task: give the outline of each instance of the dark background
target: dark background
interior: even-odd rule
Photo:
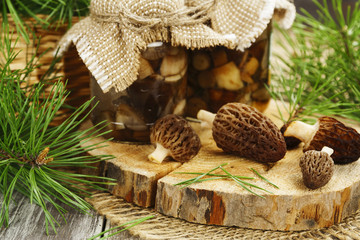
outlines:
[[[295,5],[298,13],[302,13],[301,8],[303,8],[307,10],[310,13],[315,16],[317,16],[316,12],[317,8],[315,4],[314,4],[312,0],[294,0]],[[349,6],[352,8],[358,0],[343,0],[343,9],[345,14],[347,10],[348,5]],[[331,0],[327,0],[328,5],[330,8],[331,10]],[[322,0],[317,0],[321,3],[324,1]]]

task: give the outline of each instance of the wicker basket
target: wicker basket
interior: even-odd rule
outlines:
[[[54,51],[60,38],[64,35],[68,28],[68,24],[59,25],[59,26],[47,29],[42,28],[39,24],[37,24],[35,19],[30,18],[25,21],[25,23],[32,31],[34,35],[30,34],[30,42],[28,45],[23,38],[17,34],[15,24],[11,17],[9,15],[9,26],[10,32],[15,32],[11,36],[11,40],[13,44],[15,52],[19,52],[15,60],[12,62],[11,67],[13,70],[18,69],[23,69],[30,58],[36,54],[35,61],[40,65],[29,78],[30,83],[38,83],[44,75],[49,69],[54,58]],[[53,73],[57,76],[61,76],[63,81],[68,80],[67,89],[70,90],[70,94],[67,99],[66,103],[74,107],[78,107],[90,98],[89,83],[90,79],[88,70],[78,55],[76,48],[72,46],[62,59],[54,66],[59,70]],[[73,17],[73,24],[79,21],[78,17]],[[72,112],[64,110],[66,113],[65,117]],[[60,119],[65,119],[63,115]]]

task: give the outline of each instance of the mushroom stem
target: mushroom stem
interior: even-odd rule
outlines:
[[[321,152],[325,152],[326,153],[330,156],[333,154],[334,150],[332,148],[325,146],[324,146],[321,151]]]
[[[156,143],[156,148],[152,153],[148,155],[148,159],[153,162],[158,163],[160,164],[166,157],[170,155],[170,150],[169,150],[164,147],[159,143]]]
[[[319,122],[313,125],[307,124],[303,122],[299,121],[294,121],[290,123],[284,133],[284,136],[287,137],[295,137],[299,139],[307,145],[311,140],[319,128]]]
[[[197,114],[197,118],[202,121],[206,123],[211,127],[212,127],[213,122],[215,118],[216,114],[210,112],[205,110],[199,110],[199,112]],[[203,123],[202,126],[204,127]]]

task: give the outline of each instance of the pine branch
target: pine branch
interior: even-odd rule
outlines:
[[[288,56],[279,58],[285,66],[282,76],[276,75],[272,76],[275,80],[269,91],[273,98],[288,103],[287,108],[290,116],[282,121],[287,122],[297,118],[307,118],[319,115],[336,115],[360,121],[360,99],[358,93],[360,89],[360,67],[360,47],[359,43],[360,31],[360,2],[356,3],[353,9],[348,8],[345,14],[342,9],[343,4],[341,0],[332,0],[330,9],[326,0],[313,2],[318,6],[318,19],[302,9],[303,15],[298,15],[290,33],[279,29],[281,35],[285,41],[279,45],[287,52]],[[335,18],[331,14],[333,8]]]
[[[90,156],[86,154],[89,150],[104,147],[103,143],[84,147],[82,143],[92,138],[102,136],[97,127],[81,131],[77,129],[89,113],[82,117],[90,105],[91,100],[81,106],[67,119],[60,125],[52,126],[51,123],[57,115],[58,110],[63,106],[68,93],[63,83],[59,81],[53,84],[50,92],[46,95],[44,91],[45,87],[43,82],[29,86],[25,76],[29,77],[37,65],[30,61],[23,70],[11,70],[10,65],[16,56],[7,33],[0,43],[0,59],[5,60],[0,63],[0,94],[1,98],[0,105],[0,193],[4,195],[0,210],[0,226],[9,226],[9,207],[15,190],[29,198],[30,202],[39,205],[45,214],[47,233],[50,226],[55,232],[58,225],[55,219],[47,209],[47,204],[52,204],[61,216],[66,212],[58,202],[62,203],[87,214],[92,207],[82,198],[91,196],[91,192],[97,190],[105,190],[104,185],[113,184],[113,179],[91,175],[79,174],[64,170],[64,168],[73,169],[77,167],[89,167],[88,164],[93,164],[113,157],[108,155]]]

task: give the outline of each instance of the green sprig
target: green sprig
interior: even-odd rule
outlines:
[[[176,174],[186,174],[197,175],[201,175],[204,173],[196,172],[173,172]],[[210,173],[205,175],[209,176],[213,176],[221,178],[229,178],[229,176],[228,175],[218,174],[212,174]],[[234,175],[234,177],[242,179],[254,179],[253,177],[241,176]]]
[[[35,69],[36,65],[32,62],[28,63],[24,69],[18,70],[12,70],[10,66],[17,54],[13,50],[9,35],[5,35],[0,44],[0,74],[0,193],[4,195],[0,210],[0,227],[9,225],[9,208],[14,190],[28,197],[30,202],[39,205],[42,209],[45,215],[46,233],[51,227],[55,232],[59,224],[48,210],[48,204],[52,205],[63,218],[66,211],[58,202],[84,213],[90,213],[91,205],[85,201],[83,197],[91,197],[92,191],[104,191],[106,185],[115,184],[113,179],[93,175],[79,174],[73,171],[79,168],[90,167],[87,165],[113,158],[109,155],[90,156],[86,152],[105,146],[106,139],[102,143],[86,146],[82,144],[90,139],[101,136],[106,133],[98,133],[100,125],[84,131],[78,131],[79,126],[89,114],[87,110],[90,106],[91,100],[82,105],[60,125],[52,126],[52,122],[57,116],[58,111],[64,104],[68,93],[63,83],[58,81],[53,84],[49,93],[45,95],[45,82],[32,85],[27,84],[27,79]]]
[[[358,93],[360,89],[360,43],[359,39],[360,33],[360,2],[355,3],[354,7],[348,7],[346,12],[343,11],[343,0],[331,0],[331,8],[326,0],[320,1],[314,1],[318,9],[316,18],[302,8],[302,15],[298,15],[290,32],[279,29],[283,42],[279,42],[280,47],[289,54],[285,56],[277,56],[284,66],[282,74],[273,74],[274,80],[270,89],[271,96],[283,103],[289,114],[289,118],[282,116],[285,123],[295,119],[300,119],[311,122],[311,117],[322,115],[336,115],[360,121],[360,99]]]
[[[143,222],[155,217],[154,215],[150,215],[152,216],[147,216],[142,218],[130,221],[115,227],[111,228],[96,235],[86,240],[93,240],[99,237],[100,237],[98,240],[103,240],[113,236],[120,233],[137,225],[142,223]],[[109,232],[123,227],[127,225],[130,225],[120,230],[106,236],[103,235]],[[100,236],[105,236],[103,237]]]
[[[227,165],[229,163],[224,163],[212,169],[207,172],[200,175],[199,176],[192,179],[188,180],[175,184],[176,185],[184,185],[180,188],[184,188],[190,185],[199,181],[200,179],[214,171],[222,167],[223,166]]]
[[[272,192],[258,186],[254,184],[244,181],[243,179],[251,180],[255,178],[251,177],[243,176],[239,176],[233,175],[223,168],[224,166],[228,165],[228,163],[224,163],[204,173],[194,172],[173,172],[177,174],[181,174],[200,175],[197,177],[182,181],[178,183],[174,184],[175,186],[180,185],[184,185],[180,188],[184,188],[192,184],[207,181],[226,179],[231,179],[234,181],[247,191],[253,194],[262,198],[266,198],[265,197],[258,194],[246,186],[248,186],[264,191],[268,193],[273,194]],[[251,168],[252,171],[263,180],[275,187],[278,188],[277,186],[261,175],[255,170]],[[210,173],[214,171],[219,169],[221,169],[225,174],[226,175],[218,174],[212,174]],[[214,176],[207,178],[202,178],[206,176]]]
[[[232,179],[237,183],[243,188],[249,192],[253,194],[262,198],[266,198],[265,197],[258,194],[253,191],[247,187],[246,186],[246,185],[262,190],[271,194],[273,194],[273,193],[258,186],[253,184],[242,181],[237,178],[236,178],[226,170],[225,169],[221,167],[221,171],[222,170]]]
[[[276,188],[279,189],[279,187],[270,181],[266,178],[264,177],[254,169],[252,168],[249,169],[251,170],[259,177],[263,180],[265,181]]]

